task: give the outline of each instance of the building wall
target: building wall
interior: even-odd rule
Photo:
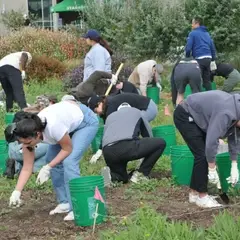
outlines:
[[[0,35],[4,35],[8,32],[4,25],[1,22],[1,17],[2,13],[13,10],[16,11],[21,11],[24,15],[24,13],[28,13],[28,0],[0,0]]]

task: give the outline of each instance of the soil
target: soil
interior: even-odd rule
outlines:
[[[98,232],[101,230],[112,229],[114,228],[114,224],[138,209],[141,204],[139,199],[135,201],[131,198],[127,198],[124,196],[125,190],[130,186],[126,184],[115,188],[111,188],[106,190],[108,210],[110,217],[106,222],[96,227],[96,232],[95,236],[91,236],[92,227],[76,227],[73,222],[64,222],[63,219],[64,215],[48,216],[49,211],[55,207],[55,200],[52,193],[47,194],[37,195],[32,191],[28,191],[24,193],[23,198],[25,201],[25,205],[17,209],[10,209],[7,205],[6,201],[0,200],[1,207],[0,214],[0,240],[48,240],[52,239],[63,240],[67,239],[70,240],[89,240],[98,239]],[[159,187],[152,193],[145,193],[148,194],[154,194],[155,197],[151,197],[147,200],[158,212],[167,216],[169,220],[182,221],[186,221],[196,226],[208,227],[212,222],[214,215],[218,214],[223,209],[217,210],[203,210],[197,207],[193,204],[188,204],[188,190],[184,187],[172,187],[174,188]],[[235,214],[239,215],[240,208],[236,208],[229,211],[234,211]],[[168,177],[168,173],[167,173],[160,177]]]

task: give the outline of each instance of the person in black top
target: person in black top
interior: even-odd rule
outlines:
[[[231,64],[227,63],[218,63],[217,65],[217,69],[211,73],[211,81],[215,80],[214,79],[214,76],[220,76],[225,78],[224,84],[222,90],[229,93],[234,91],[234,89],[236,86],[240,81],[240,74]]]
[[[139,94],[139,93],[136,87],[135,86],[135,85],[128,81],[123,81],[125,82],[118,82],[116,85],[116,90],[117,88],[120,92],[121,93],[132,93]]]
[[[144,96],[131,93],[123,93],[125,94],[121,94],[112,96],[102,96],[94,95],[89,99],[88,103],[88,107],[90,108],[101,117],[102,117],[104,121],[105,121],[108,116],[112,113],[115,112],[122,103],[127,103],[132,107],[136,108],[140,110],[145,111],[146,117],[146,118],[149,122],[153,120],[156,116],[158,111],[157,106],[150,98]]]

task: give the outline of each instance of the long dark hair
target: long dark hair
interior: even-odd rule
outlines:
[[[36,137],[38,132],[43,132],[47,124],[47,122],[46,121],[42,122],[42,121],[36,114],[30,113],[26,113],[25,111],[25,115],[23,119],[16,123],[16,127],[14,131],[15,135],[19,138],[23,138]]]
[[[93,40],[100,44],[102,46],[109,52],[110,56],[112,56],[113,52],[106,40],[105,40],[100,36],[95,39],[91,39]]]

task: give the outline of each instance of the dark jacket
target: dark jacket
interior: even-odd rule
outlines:
[[[192,55],[195,59],[204,56],[211,56],[214,61],[216,57],[216,50],[213,41],[210,36],[208,32],[207,33],[207,29],[205,26],[201,26],[191,31],[188,37],[186,47],[186,57],[190,57]]]

